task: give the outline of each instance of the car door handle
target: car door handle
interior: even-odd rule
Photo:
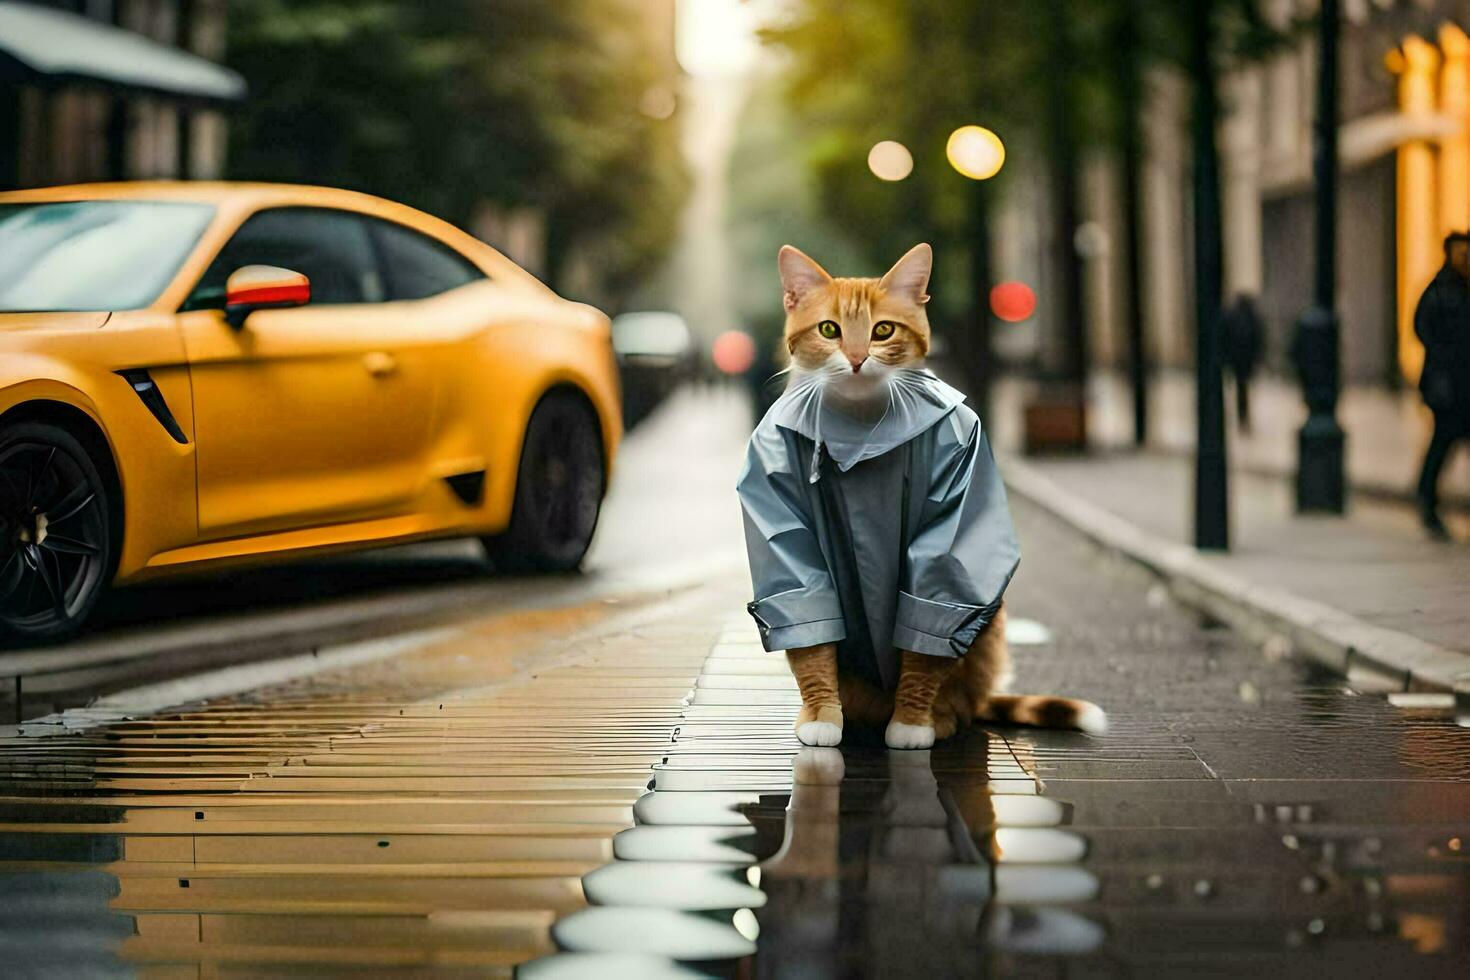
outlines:
[[[390,354],[382,351],[373,351],[364,355],[362,361],[364,367],[370,375],[376,378],[388,377],[396,372],[398,367],[396,359]]]

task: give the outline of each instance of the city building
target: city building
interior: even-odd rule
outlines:
[[[1460,0],[1345,0],[1341,47],[1338,308],[1341,317],[1343,377],[1350,383],[1416,382],[1424,354],[1412,328],[1413,308],[1442,261],[1441,241],[1449,231],[1470,229],[1470,37],[1470,4]],[[1293,45],[1264,63],[1238,71],[1227,80],[1224,93],[1229,112],[1221,138],[1226,222],[1226,297],[1246,292],[1260,296],[1276,365],[1284,368],[1292,324],[1310,298],[1313,257],[1312,123],[1315,113],[1315,47],[1309,30]],[[1272,0],[1267,10],[1279,27],[1311,14],[1317,5],[1299,0]]]
[[[227,135],[224,108],[246,96],[245,79],[218,63],[225,47],[227,0],[51,0],[47,2],[0,1],[0,190],[95,180],[166,178],[211,178],[224,176]]]
[[[1470,0],[1342,0],[1343,24],[1340,43],[1338,285],[1342,377],[1346,384],[1403,387],[1416,382],[1424,353],[1411,327],[1416,300],[1441,263],[1443,236],[1470,223]],[[1226,70],[1220,80],[1221,124],[1218,134],[1224,231],[1224,300],[1254,296],[1265,320],[1267,368],[1291,376],[1290,352],[1295,321],[1310,302],[1314,264],[1313,229],[1312,128],[1316,110],[1315,0],[1265,0],[1264,11],[1286,40],[1266,58]],[[1155,370],[1193,371],[1195,333],[1189,79],[1178,69],[1154,69],[1148,79],[1148,96],[1141,123],[1145,141],[1141,258],[1147,361]],[[1090,363],[1100,370],[1122,369],[1127,359],[1122,212],[1116,154],[1100,151],[1086,160],[1079,182],[1083,223],[1071,254],[1083,263]],[[995,229],[998,276],[1035,282],[1042,300],[1034,323],[1004,329],[997,338],[1002,356],[1053,369],[1064,331],[1053,312],[1058,308],[1048,185],[1041,171],[1013,182]]]

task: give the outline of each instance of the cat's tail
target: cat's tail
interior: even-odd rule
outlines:
[[[1044,728],[1074,729],[1091,734],[1104,734],[1108,727],[1108,719],[1104,710],[1094,703],[1080,699],[1045,695],[993,694],[981,704],[976,714],[978,720],[1002,724],[1025,725]]]

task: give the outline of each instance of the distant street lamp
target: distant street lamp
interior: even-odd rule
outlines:
[[[867,160],[870,171],[879,179],[890,182],[901,181],[910,175],[914,166],[913,156],[904,144],[891,140],[885,140],[877,143],[871,148]]]
[[[976,180],[985,180],[995,176],[1003,167],[1005,159],[1005,147],[999,136],[989,129],[976,125],[966,125],[955,130],[947,140],[946,155],[952,167],[963,176]]]
[[[1299,455],[1296,488],[1297,509],[1302,512],[1343,513],[1345,503],[1344,480],[1344,433],[1335,416],[1339,387],[1339,331],[1335,308],[1336,189],[1338,166],[1338,60],[1337,56],[1340,16],[1338,0],[1320,0],[1317,81],[1317,108],[1314,129],[1315,251],[1314,303],[1298,320],[1292,351],[1299,373],[1309,414],[1299,434]]]

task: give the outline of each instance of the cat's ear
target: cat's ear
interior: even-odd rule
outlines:
[[[929,300],[927,289],[932,269],[932,248],[926,243],[920,243],[908,251],[883,277],[879,285],[884,292],[904,296],[920,306]]]
[[[778,264],[784,293],[783,300],[785,310],[791,312],[812,290],[824,287],[831,282],[831,277],[822,267],[800,250],[788,244],[779,249]]]

